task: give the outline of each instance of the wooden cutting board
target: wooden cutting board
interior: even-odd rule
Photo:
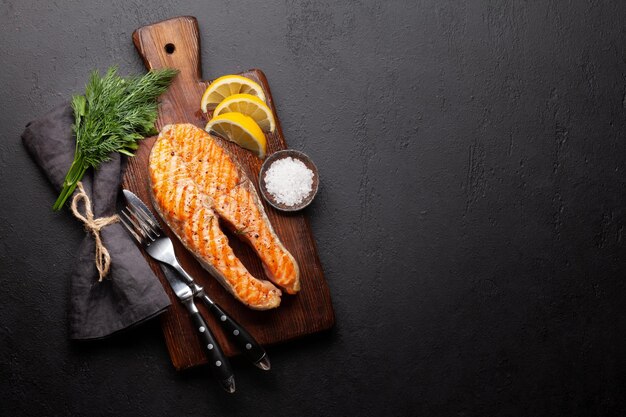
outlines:
[[[316,246],[305,211],[291,214],[279,212],[264,202],[265,209],[278,236],[297,261],[301,272],[301,291],[295,296],[283,295],[281,305],[276,309],[268,311],[254,311],[235,300],[209,273],[202,268],[163,223],[165,229],[174,242],[177,255],[183,267],[203,285],[207,293],[248,330],[263,345],[275,344],[333,327],[334,317],[329,290],[324,277]],[[207,118],[199,109],[201,97],[209,82],[202,81],[198,24],[194,17],[179,17],[137,29],[133,34],[133,41],[147,68],[154,69],[165,67],[177,68],[180,72],[169,89],[161,98],[157,127],[161,129],[165,124],[187,122],[204,128]],[[157,263],[149,259],[153,269],[170,296],[173,305],[162,317],[162,325],[168,350],[175,368],[179,370],[206,363],[206,359],[187,313],[174,296]],[[130,159],[123,181],[123,186],[131,190],[148,203],[148,156],[156,137],[143,140],[135,157]],[[267,154],[287,148],[266,77],[260,70],[254,69],[241,74],[256,81],[263,87],[268,103],[276,118],[276,132],[267,136]],[[252,249],[227,232],[233,250],[255,277],[265,278],[261,263]],[[221,144],[237,157],[258,188],[258,175],[262,161],[251,153],[231,143],[220,140]],[[235,346],[230,343],[212,316],[200,305],[199,307],[226,354],[232,356],[238,353]]]

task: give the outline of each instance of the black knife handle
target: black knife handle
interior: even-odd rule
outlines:
[[[214,316],[229,338],[238,346],[240,350],[254,365],[263,370],[269,370],[271,366],[269,359],[265,351],[262,347],[248,332],[209,297],[205,293],[203,287],[199,286],[185,269],[176,261],[174,265],[170,264],[184,279],[186,283],[190,286],[196,298],[200,299]]]
[[[229,361],[223,352],[217,341],[193,302],[192,298],[184,303],[189,311],[190,315],[200,339],[204,350],[207,354],[210,369],[223,387],[228,392],[234,392],[235,387],[234,382],[234,375]]]
[[[229,315],[218,305],[204,294],[201,299],[206,305],[230,338],[239,348],[244,355],[256,365],[266,357],[266,353],[262,346],[236,321]],[[262,369],[268,370],[263,367]]]

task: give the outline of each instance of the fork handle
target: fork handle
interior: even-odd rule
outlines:
[[[212,372],[223,388],[228,392],[234,392],[235,388],[233,372],[229,361],[223,352],[217,341],[204,320],[191,298],[184,303],[189,312],[209,361],[209,366]]]
[[[231,339],[239,348],[242,353],[259,368],[265,370],[270,370],[270,364],[266,352],[260,344],[238,322],[225,312],[222,308],[203,293],[200,298],[208,308],[211,313],[216,317],[222,327]]]

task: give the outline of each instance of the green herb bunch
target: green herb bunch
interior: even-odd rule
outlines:
[[[72,128],[76,138],[76,145],[74,159],[64,181],[62,189],[53,207],[55,211],[60,210],[86,172],[90,168],[96,169],[100,164],[110,159],[112,153],[117,152],[132,157],[140,139],[157,133],[154,125],[157,115],[157,98],[166,91],[178,71],[173,69],[153,70],[142,76],[123,78],[117,75],[117,67],[111,67],[102,78],[97,70],[92,73],[84,95],[73,96],[71,105],[73,109],[75,121]]]

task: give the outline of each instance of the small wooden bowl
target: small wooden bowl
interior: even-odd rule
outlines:
[[[270,205],[279,210],[290,212],[301,210],[310,204],[314,198],[318,190],[319,184],[319,176],[317,168],[311,159],[305,154],[295,150],[287,149],[275,152],[265,159],[261,167],[259,174],[259,188],[263,197]],[[312,181],[312,189],[308,196],[299,204],[293,206],[289,206],[275,201],[272,195],[268,191],[264,181],[266,169],[267,171],[273,162],[288,157],[302,161],[314,174]]]

